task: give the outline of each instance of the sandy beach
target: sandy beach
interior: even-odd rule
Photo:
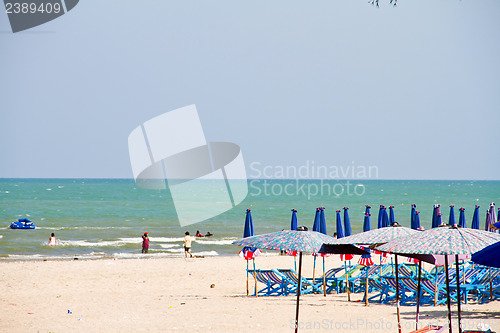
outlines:
[[[232,332],[292,332],[295,313],[295,296],[271,297],[258,297],[246,296],[246,261],[236,256],[232,257],[152,259],[48,261],[0,262],[0,332]],[[300,327],[302,332],[397,332],[396,306],[372,303],[367,307],[361,302],[362,294],[353,294],[351,302],[347,301],[346,294],[330,294],[326,296],[316,294],[301,296]],[[476,328],[481,322],[489,324],[497,332],[500,319],[500,301],[483,304],[463,304],[463,325],[467,328]],[[447,321],[447,306],[424,306],[421,311],[421,324],[431,323],[445,325]],[[286,256],[259,256],[257,260],[257,268],[293,267],[293,258]],[[411,332],[415,327],[415,307],[403,306],[401,312],[403,332]],[[312,276],[312,257],[306,256],[304,260],[304,275]],[[327,258],[328,268],[341,265],[337,258]],[[453,321],[456,326],[456,305],[453,305]],[[253,293],[253,284],[251,280],[249,292]]]

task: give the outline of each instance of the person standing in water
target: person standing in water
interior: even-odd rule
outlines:
[[[185,255],[187,259],[188,252],[190,256],[190,257],[194,257],[193,256],[190,250],[191,248],[191,243],[192,241],[189,232],[185,232],[185,235],[183,243],[184,245]]]
[[[55,234],[53,233],[51,233],[51,238],[50,236],[48,245],[51,246],[55,246],[57,245],[57,241],[55,237]]]
[[[149,245],[149,241],[148,232],[145,232],[143,236],[142,237],[143,240],[142,245],[142,253],[144,254],[148,253]]]

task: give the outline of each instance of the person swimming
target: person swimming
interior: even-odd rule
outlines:
[[[200,233],[200,232],[198,229],[195,235],[197,237],[204,237],[204,235]]]
[[[55,246],[57,245],[57,241],[55,237],[55,234],[53,233],[51,233],[51,238],[50,236],[48,245],[51,246]]]
[[[208,233],[204,236],[206,237],[210,237],[214,235],[209,232],[207,232]]]

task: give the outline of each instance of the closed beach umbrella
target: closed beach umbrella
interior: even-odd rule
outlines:
[[[345,235],[346,237],[351,235],[351,225],[348,211],[348,207],[344,207],[344,219]]]
[[[497,217],[496,213],[497,213],[495,208],[495,204],[493,201],[490,205],[490,212],[491,224],[495,224],[497,221]],[[490,228],[490,231],[497,232],[498,232],[497,229],[493,228],[494,229]]]
[[[344,230],[343,231],[342,221],[340,213],[340,210],[337,210],[336,213],[336,229],[337,237],[338,239],[343,238],[345,237]]]
[[[466,228],[465,212],[465,208],[461,207],[460,209],[459,220],[459,226],[463,228]]]
[[[441,226],[442,224],[442,217],[440,212],[438,212],[437,217],[437,227]]]
[[[254,230],[253,221],[250,209],[246,209],[246,215],[244,229],[243,237],[249,237],[254,235]],[[249,260],[255,259],[253,258],[261,252],[259,250],[257,253],[257,249],[252,247],[245,247],[240,251],[240,255],[244,257],[247,261],[247,265]]]
[[[433,208],[433,212],[432,219],[431,228],[433,228],[437,227],[437,205],[434,205]]]
[[[296,230],[298,226],[297,217],[297,211],[296,209],[292,209],[291,226],[291,230]]]
[[[452,333],[451,318],[451,311],[448,270],[448,255],[455,255],[455,260],[457,263],[457,274],[456,278],[457,286],[457,290],[460,290],[460,281],[458,271],[458,255],[472,254],[490,245],[500,241],[500,235],[483,231],[476,230],[465,228],[449,227],[443,226],[443,227],[431,229],[408,237],[397,239],[377,247],[377,250],[409,256],[426,261],[425,255],[444,255],[446,279],[448,298],[448,312],[449,332]],[[459,327],[461,332],[461,325],[460,302],[457,302]],[[461,299],[459,294],[456,299]]]
[[[415,211],[415,230],[420,230],[421,227],[420,222],[419,211]]]
[[[332,253],[346,253],[365,254],[367,252],[353,246],[342,248],[331,247],[328,249],[323,248],[324,244],[335,240],[335,238],[318,232],[310,231],[285,230],[283,231],[243,238],[233,242],[235,245],[269,249],[273,250],[290,251],[299,251],[299,257],[298,283],[297,292],[295,326],[295,332],[298,332],[298,325],[301,284],[302,252],[312,253],[325,253],[329,251]]]
[[[371,229],[371,222],[370,215],[369,213],[365,213],[363,227],[363,232],[370,231]]]
[[[366,214],[370,214],[370,212],[371,206],[367,205],[366,204],[365,213]]]
[[[490,205],[490,214],[492,215],[492,219],[493,223],[497,222],[498,221],[497,217],[497,213],[495,208],[495,204],[493,201]]]
[[[370,254],[366,254],[368,255],[362,255],[362,256],[358,262],[359,264],[367,266],[373,265],[373,261]],[[370,214],[366,214],[365,212],[363,227],[363,232],[366,232],[371,230]],[[366,251],[370,251],[369,249],[365,249]],[[367,303],[367,299],[366,297],[366,301]]]
[[[251,247],[245,247],[240,251],[240,255],[246,260],[247,264],[247,286],[246,284],[247,290],[247,297],[249,294],[249,275],[248,270],[249,260],[252,260],[254,269],[255,271],[255,262],[254,258],[261,252],[257,248]],[[243,237],[245,238],[253,236],[254,232],[253,221],[250,209],[246,209],[246,214]],[[255,279],[255,285],[257,282]]]
[[[387,210],[384,206],[383,210],[382,221],[382,227],[386,227],[390,226],[388,212],[387,214]]]
[[[411,228],[416,230],[418,228],[415,225],[415,216],[416,206],[417,205],[413,204],[411,206],[411,222],[410,226]]]
[[[486,231],[490,231],[491,230],[490,227],[491,223],[492,225],[492,220],[490,210],[487,210],[486,213],[486,218],[485,229]]]
[[[383,213],[384,206],[382,205],[380,205],[379,211],[378,215],[377,228],[381,228],[383,227],[382,223]]]
[[[451,226],[455,225],[456,224],[455,220],[454,205],[450,205],[450,209],[449,222],[448,224]]]
[[[318,232],[320,232],[320,208],[316,208],[315,216],[313,224],[313,226],[312,230]]]
[[[389,208],[389,224],[392,225],[395,221],[396,223],[394,211],[394,206],[391,205]]]
[[[475,204],[475,208],[471,225],[471,229],[479,229],[479,210],[480,206],[476,205]]]
[[[323,207],[322,207],[320,209],[320,232],[326,235],[327,234],[326,221],[324,210],[326,209]]]

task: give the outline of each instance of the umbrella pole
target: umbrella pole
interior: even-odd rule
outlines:
[[[316,256],[314,256],[313,265],[313,275],[312,280],[314,284],[315,281],[315,270],[316,260]]]
[[[490,301],[494,300],[493,299],[492,286],[492,279],[491,270],[492,269],[488,268],[489,281],[490,289]]]
[[[301,277],[302,257],[302,252],[299,252],[299,261],[298,280],[297,296],[296,305],[296,310],[295,329],[295,333],[299,332],[298,331],[298,327],[299,309],[299,304],[301,289]]]
[[[419,266],[418,277],[417,296],[417,303],[416,322],[416,330],[418,330],[419,314],[420,299],[421,289],[421,267],[422,263],[420,259],[419,261]]]
[[[368,269],[369,271],[368,266],[366,266],[367,270],[366,271],[365,288],[365,306],[368,306]]]
[[[323,257],[323,285],[324,297],[326,297],[326,285],[325,268],[325,257]],[[314,280],[313,281],[314,283]]]
[[[255,273],[254,274],[255,282],[254,289],[255,287],[254,291],[255,289],[255,295],[257,298],[257,282],[256,273]],[[254,272],[255,272],[255,260],[253,257],[252,261],[253,259],[253,268]]]
[[[296,256],[295,254],[294,257],[294,270],[297,271]]]
[[[350,301],[350,294],[349,283],[349,279],[348,275],[349,275],[347,271],[347,261],[344,261],[345,270],[346,274],[345,272],[346,280],[346,288],[347,288],[346,290],[348,298],[349,303]]]
[[[448,255],[445,255],[445,269],[446,283],[447,297],[448,317],[449,333],[452,333],[451,311],[450,291],[449,285],[449,281],[448,262]]]
[[[247,297],[249,294],[249,271],[248,273],[249,265],[248,260],[246,260],[247,262],[247,274],[246,285]]]
[[[458,325],[459,333],[462,333],[461,322],[461,307],[460,288],[459,268],[459,264],[458,255],[455,255],[456,270],[457,290],[457,298],[458,318]]]
[[[399,277],[398,262],[397,258],[398,258],[397,254],[395,254],[395,265],[396,285],[396,298],[397,314],[398,328],[398,332],[400,333],[402,332],[402,328],[400,318],[400,313],[399,294],[399,283],[398,279]]]

